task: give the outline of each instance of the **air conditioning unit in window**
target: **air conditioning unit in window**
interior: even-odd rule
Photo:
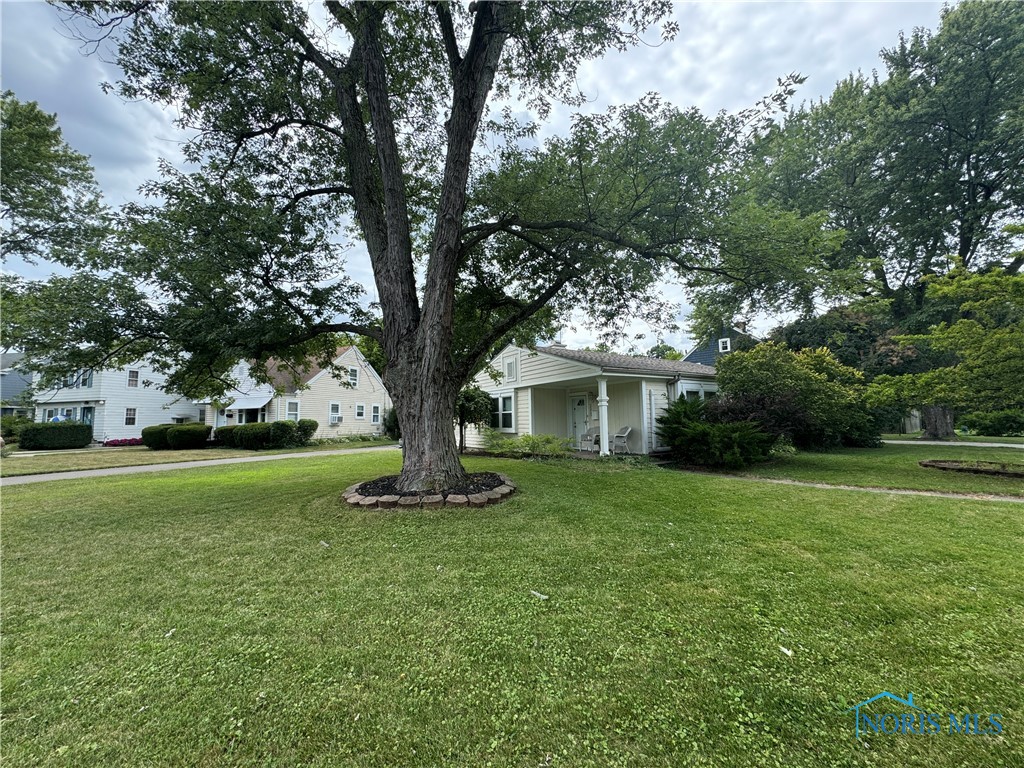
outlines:
[[[329,418],[329,423],[332,425],[336,425],[342,423],[343,416],[339,415],[331,415]]]

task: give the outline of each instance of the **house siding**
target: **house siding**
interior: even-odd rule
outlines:
[[[628,439],[629,451],[633,453],[642,452],[642,410],[639,394],[639,385],[635,381],[618,384],[608,383],[608,397],[609,447],[611,443],[611,436],[623,427],[628,426],[632,429]]]
[[[300,418],[316,420],[319,425],[314,437],[319,438],[337,437],[358,434],[372,434],[382,432],[384,415],[392,404],[388,393],[372,368],[357,351],[351,349],[335,361],[340,365],[359,369],[358,385],[351,388],[326,372],[311,381],[309,389],[275,398],[274,420],[285,419],[288,400],[298,400],[300,404]],[[342,423],[331,426],[329,415],[329,407],[332,402],[340,403]],[[381,421],[375,425],[372,421],[373,405],[380,406]],[[356,417],[356,407],[359,403],[364,406],[364,416],[360,419]]]
[[[562,389],[533,388],[533,407],[534,429],[537,434],[549,434],[561,437],[568,437],[568,390]]]

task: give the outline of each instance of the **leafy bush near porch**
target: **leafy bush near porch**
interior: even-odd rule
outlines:
[[[166,431],[166,439],[169,446],[172,450],[194,449],[206,447],[211,430],[210,426],[202,424],[184,424],[175,426]]]
[[[703,401],[678,398],[658,419],[658,433],[663,443],[669,446],[675,459],[687,464],[734,469],[741,469],[753,463],[766,459],[776,438],[762,430],[757,423],[752,421],[714,422],[709,419],[709,412]]]
[[[144,445],[152,450],[169,450],[170,446],[167,439],[167,432],[172,428],[180,425],[170,424],[163,424],[146,427],[141,430],[141,438]]]
[[[297,431],[298,445],[304,445],[308,443],[316,432],[319,426],[317,420],[307,419],[300,419],[297,423]]]
[[[571,439],[546,434],[532,435],[524,435],[514,438],[507,437],[497,430],[488,428],[483,431],[484,448],[486,452],[504,456],[519,457],[532,456],[555,457],[565,457],[571,452]]]
[[[83,448],[89,445],[92,440],[92,425],[71,421],[27,424],[23,427],[20,434],[20,447],[24,450],[43,450],[74,449]]]
[[[236,446],[233,434],[239,425],[230,425],[226,426],[218,427],[215,434],[215,438],[220,441],[221,445],[232,448]]]
[[[298,447],[308,444],[309,439],[319,426],[315,420],[305,419],[296,422],[287,420],[236,425],[232,427],[218,429],[217,435],[225,446],[252,450]]]

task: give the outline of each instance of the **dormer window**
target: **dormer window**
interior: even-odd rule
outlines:
[[[722,338],[718,340],[718,351],[721,353],[727,353],[731,351],[731,340],[728,338]]]

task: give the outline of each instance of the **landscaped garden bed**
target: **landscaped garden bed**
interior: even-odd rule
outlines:
[[[387,476],[351,486],[342,493],[343,498],[349,505],[366,509],[377,508],[381,509],[456,506],[481,507],[501,501],[514,493],[516,485],[507,475],[490,472],[468,474],[467,482],[461,486],[439,493],[399,490],[396,486],[399,475]]]

